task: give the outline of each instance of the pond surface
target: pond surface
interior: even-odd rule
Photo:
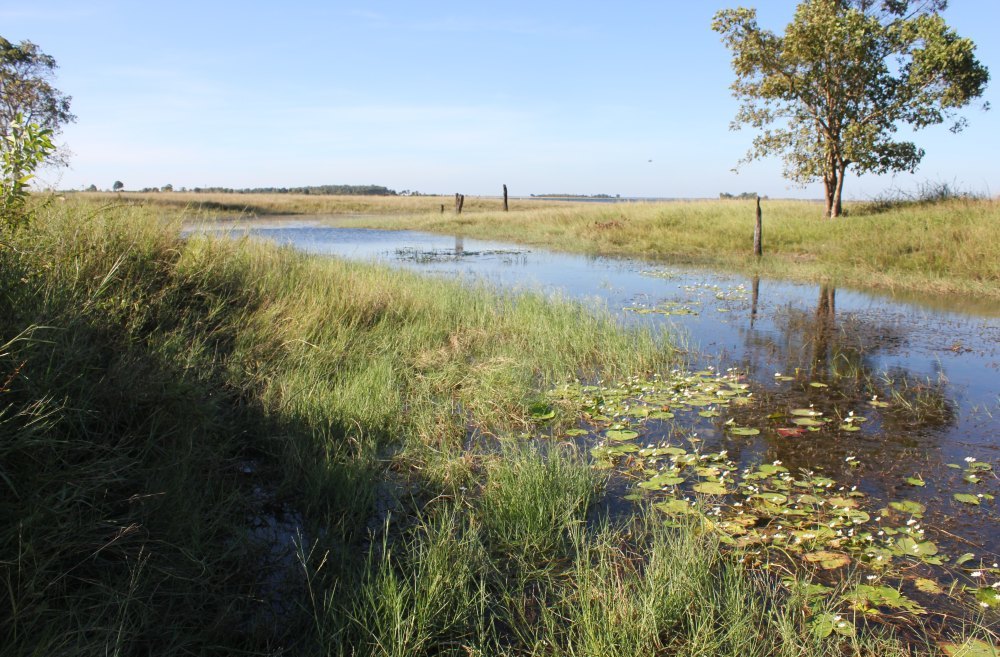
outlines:
[[[594,436],[613,428],[641,431],[642,446],[686,439],[699,450],[722,452],[739,468],[778,461],[791,472],[817,471],[866,497],[864,507],[874,510],[890,501],[911,500],[926,506],[926,515],[916,514],[945,554],[972,553],[967,568],[988,567],[1000,558],[1000,526],[995,498],[1000,492],[1000,307],[957,299],[951,308],[939,298],[925,304],[852,290],[763,279],[631,260],[562,254],[524,246],[413,232],[340,228],[320,220],[271,220],[220,227],[219,223],[190,230],[229,231],[291,245],[306,252],[369,261],[492,284],[505,289],[537,289],[611,310],[624,324],[660,327],[678,333],[689,355],[689,368],[723,374],[749,384],[754,403],[686,415],[680,428],[680,417],[603,418],[580,424]],[[800,425],[803,409],[812,409],[822,426]],[[733,435],[735,425],[760,431],[752,435]],[[624,497],[635,485],[618,485]]]

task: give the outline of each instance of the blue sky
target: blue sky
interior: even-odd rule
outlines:
[[[32,40],[60,63],[56,86],[72,96],[77,120],[60,137],[73,153],[70,169],[43,173],[45,183],[61,188],[107,187],[120,178],[128,189],[162,185],[251,187],[326,184],[377,184],[429,193],[497,194],[505,182],[513,195],[568,192],[675,197],[715,197],[721,192],[753,191],[774,197],[820,197],[818,185],[799,189],[781,178],[778,160],[757,162],[731,171],[749,146],[753,132],[728,130],[737,105],[730,93],[729,55],[709,26],[716,9],[740,5],[757,7],[761,23],[780,32],[792,15],[796,2],[521,2],[307,2],[143,2],[35,0],[30,3],[0,2],[0,34],[11,41]],[[1000,194],[1000,105],[996,81],[985,96],[998,110],[966,109],[971,126],[957,136],[938,126],[913,136],[928,152],[917,174],[848,179],[844,193],[851,198],[869,198],[891,188],[910,190],[927,181],[946,182],[972,192]],[[979,59],[1000,77],[1000,1],[954,0],[944,16],[959,33],[976,41]]]

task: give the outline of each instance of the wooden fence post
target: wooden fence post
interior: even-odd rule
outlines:
[[[756,199],[756,212],[754,234],[754,241],[753,245],[754,255],[758,257],[762,257],[762,214],[759,195]]]
[[[506,184],[503,184],[503,211],[506,212],[508,211],[508,192]]]

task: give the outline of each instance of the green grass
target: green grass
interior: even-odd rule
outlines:
[[[0,259],[0,655],[49,654],[557,655],[640,654],[878,655],[900,653],[898,640],[867,631],[859,639],[813,638],[806,606],[694,525],[667,529],[655,513],[610,523],[594,510],[603,485],[574,446],[520,438],[541,391],[574,376],[626,377],[672,367],[676,355],[660,337],[619,328],[607,314],[534,295],[507,295],[378,267],[317,258],[254,242],[178,237],[178,224],[160,221],[154,208],[52,204],[42,208],[32,227],[6,239]]]
[[[273,194],[256,193],[252,194],[175,192],[143,193],[139,192],[106,193],[102,192],[70,193],[63,196],[73,202],[91,205],[114,203],[137,204],[170,212],[182,209],[187,216],[197,216],[206,218],[309,214],[316,215],[389,214],[436,212],[440,214],[442,204],[448,213],[454,212],[454,198],[449,196],[400,196]],[[497,198],[467,196],[463,208],[464,212],[481,212],[501,209],[502,201]],[[513,202],[521,208],[534,207],[571,206],[573,201],[549,201],[518,199]]]

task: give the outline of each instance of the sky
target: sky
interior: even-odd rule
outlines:
[[[512,195],[566,193],[685,198],[716,197],[721,193],[753,192],[771,197],[820,198],[821,185],[798,187],[782,178],[780,161],[773,159],[737,166],[755,134],[749,129],[729,130],[738,105],[728,89],[733,80],[729,54],[709,25],[716,10],[740,5],[757,8],[761,25],[780,32],[792,17],[796,3],[790,0],[567,2],[509,0],[505,2],[272,1],[128,2],[110,0],[0,1],[0,35],[14,42],[30,40],[59,62],[54,86],[71,96],[76,120],[58,138],[72,152],[70,168],[42,172],[42,183],[58,189],[107,188],[120,179],[126,188],[222,186],[235,188],[332,184],[373,184],[425,193],[496,195],[506,183]],[[1000,13],[998,0],[953,0],[944,17],[961,36],[972,38],[995,80],[983,98],[998,109],[983,112],[980,102],[964,111],[970,126],[958,135],[939,125],[911,136],[927,153],[917,173],[847,179],[845,197],[867,199],[942,182],[976,194],[1000,194],[1000,40],[995,36]]]

